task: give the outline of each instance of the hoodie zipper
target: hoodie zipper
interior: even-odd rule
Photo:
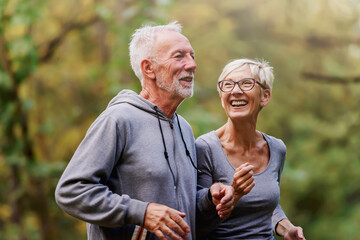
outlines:
[[[171,129],[175,129],[174,128],[173,120],[172,119],[168,119],[170,126]]]

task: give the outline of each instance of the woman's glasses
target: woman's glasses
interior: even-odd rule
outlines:
[[[257,83],[264,89],[266,89],[266,87],[258,81],[252,78],[245,78],[238,81],[226,80],[222,80],[218,82],[219,89],[223,92],[228,93],[232,91],[235,87],[236,83],[242,91],[250,91],[255,85]]]

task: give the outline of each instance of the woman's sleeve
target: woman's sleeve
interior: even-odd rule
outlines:
[[[201,172],[198,172],[197,185],[197,234],[198,238],[203,237],[217,227],[221,222],[211,198],[209,195],[209,189],[213,183],[213,161],[211,152],[210,147],[207,142],[202,139],[197,139],[196,143],[196,147],[198,168]]]
[[[287,219],[287,217],[282,208],[279,204],[278,204],[273,213],[272,218],[272,226],[275,233],[277,234],[276,231],[277,224],[282,220],[285,219]],[[280,181],[282,172],[284,168],[284,165],[286,157],[286,145],[280,139],[280,146],[281,156],[279,165],[278,178],[278,182],[280,188]]]
[[[279,204],[278,204],[273,213],[272,218],[272,224],[273,230],[277,235],[276,229],[277,225],[281,220],[286,219],[287,219],[287,218],[283,210]]]

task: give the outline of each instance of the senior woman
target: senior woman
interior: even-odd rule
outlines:
[[[243,239],[274,240],[273,231],[287,240],[300,240],[304,239],[302,228],[294,226],[287,218],[279,204],[280,196],[280,179],[284,164],[286,152],[286,147],[281,140],[256,130],[257,118],[262,108],[266,107],[270,100],[273,78],[272,68],[264,61],[256,61],[248,59],[238,59],[226,64],[219,78],[218,87],[222,105],[228,117],[227,122],[216,131],[212,131],[199,137],[196,141],[199,174],[198,175],[198,189],[208,188],[215,182],[222,182],[228,184],[232,184],[236,191],[238,201],[231,215],[224,220],[217,219],[217,227],[209,232],[217,216],[209,214],[208,219],[198,219],[199,226],[198,231],[200,235],[206,233],[208,239]]]

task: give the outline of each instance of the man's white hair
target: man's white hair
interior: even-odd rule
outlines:
[[[260,83],[261,83],[267,88],[268,88],[271,92],[274,79],[273,71],[273,67],[271,67],[267,61],[263,60],[255,60],[247,59],[243,58],[245,59],[239,59],[233,60],[230,62],[224,67],[222,72],[219,77],[218,81],[224,80],[229,74],[235,70],[238,70],[244,67],[248,66],[250,69],[251,73],[254,77],[259,79]],[[218,87],[218,91],[220,94],[220,91]]]
[[[153,49],[155,40],[156,33],[166,31],[173,31],[181,33],[182,27],[176,20],[166,25],[159,25],[155,26],[149,25],[145,25],[135,31],[135,32],[132,36],[131,41],[129,45],[129,50],[130,60],[131,66],[135,74],[139,79],[142,86],[143,82],[143,76],[141,68],[141,61],[144,59],[150,59],[154,57]]]

